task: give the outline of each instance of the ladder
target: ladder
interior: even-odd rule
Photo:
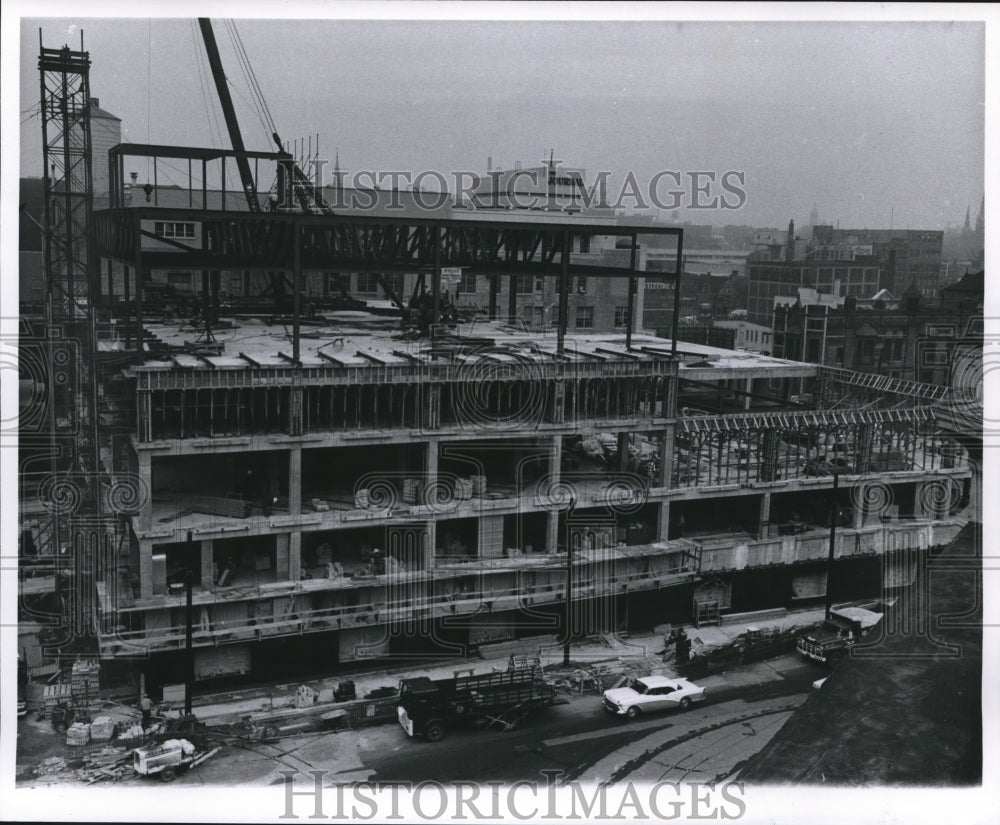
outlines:
[[[717,625],[721,624],[721,618],[719,605],[718,601],[701,601],[695,603],[695,625],[700,628],[705,625]]]

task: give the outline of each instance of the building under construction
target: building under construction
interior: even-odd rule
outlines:
[[[342,663],[388,655],[463,654],[484,643],[542,635],[554,642],[675,622],[713,622],[730,613],[873,596],[912,581],[914,554],[950,540],[964,522],[970,501],[970,446],[942,427],[937,415],[955,401],[945,388],[642,335],[636,322],[638,234],[671,235],[681,272],[682,230],[558,217],[478,216],[474,210],[418,217],[342,214],[317,202],[288,153],[121,144],[109,150],[109,208],[93,209],[87,147],[73,147],[72,118],[85,125],[90,107],[85,52],[42,51],[44,121],[60,135],[46,156],[71,160],[46,182],[47,315],[24,316],[22,348],[36,358],[40,411],[34,424],[22,416],[22,615],[25,625],[55,611],[71,633],[45,638],[37,669],[61,652],[89,652],[143,671],[150,685],[176,681],[190,646],[200,680],[247,674],[258,679],[337,670]],[[442,293],[442,270],[499,281],[542,278],[559,300],[553,328],[528,331],[492,306],[483,318],[450,318]],[[306,306],[302,284],[324,271],[418,278],[411,318]],[[568,295],[579,278],[625,280],[629,302],[624,332],[569,334]],[[126,171],[129,156],[190,170],[186,206],[136,198]],[[203,284],[194,318],[169,318],[146,273],[167,270],[190,273]],[[219,282],[246,271],[270,285],[268,311],[219,307]],[[587,238],[614,235],[632,246],[623,266],[594,263]],[[281,210],[265,207],[272,180],[287,197]],[[78,84],[77,99],[65,97],[66,78]]]

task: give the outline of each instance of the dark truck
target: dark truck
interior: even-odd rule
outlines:
[[[832,609],[830,615],[819,628],[799,636],[796,646],[799,653],[813,660],[831,665],[835,665],[845,657],[856,642],[870,634],[879,624],[883,617],[882,613],[859,607],[846,606]]]
[[[475,675],[458,671],[452,679],[432,680],[426,677],[403,679],[400,685],[400,701],[397,711],[398,721],[410,737],[423,736],[427,741],[436,742],[443,738],[447,729],[455,723],[476,722],[501,725],[505,730],[513,727],[530,712],[555,701],[554,687],[546,681],[540,666],[515,666],[513,661],[506,671]]]

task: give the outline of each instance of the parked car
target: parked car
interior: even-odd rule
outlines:
[[[652,675],[634,679],[626,686],[605,691],[603,695],[603,706],[608,712],[634,719],[644,713],[656,712],[672,708],[687,709],[691,704],[705,700],[705,689],[685,679]]]

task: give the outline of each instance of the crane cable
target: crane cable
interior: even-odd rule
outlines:
[[[215,107],[209,103],[210,97],[208,91],[207,69],[204,64],[205,58],[202,47],[203,43],[197,30],[197,25],[194,20],[190,22],[196,57],[195,61],[204,107],[205,105],[207,127],[212,134],[212,138],[215,142],[215,148],[223,145]]]
[[[224,21],[235,55],[253,100],[249,102],[237,86],[226,77],[226,83],[243,101],[253,108],[260,124],[267,134],[267,127],[257,91],[253,87],[248,78],[247,58],[244,51],[241,51],[241,45],[238,41],[238,33],[235,33],[233,24],[228,19]]]
[[[275,124],[246,50],[234,20],[228,19],[225,22],[228,29],[239,61],[252,96],[254,100],[258,115],[265,130],[268,134],[268,139],[276,131]]]

